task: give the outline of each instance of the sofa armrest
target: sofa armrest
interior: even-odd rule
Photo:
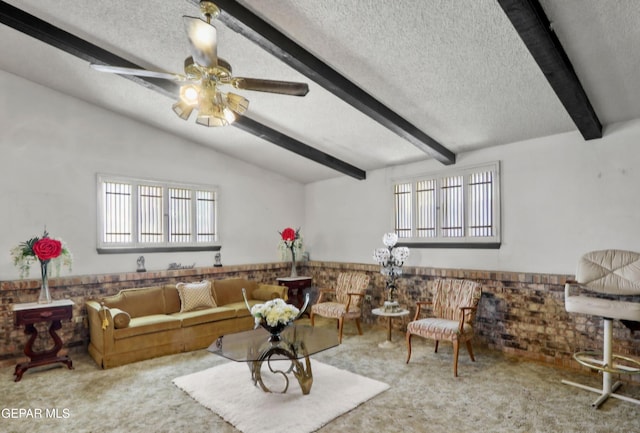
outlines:
[[[254,290],[251,294],[251,298],[256,300],[267,301],[278,298],[280,298],[286,301],[288,298],[288,288],[285,286],[274,285],[268,284],[258,284],[258,288]]]
[[[91,342],[101,353],[105,353],[112,346],[114,338],[113,339],[114,321],[108,308],[105,309],[101,304],[96,301],[87,301],[86,304],[89,326],[90,338]]]

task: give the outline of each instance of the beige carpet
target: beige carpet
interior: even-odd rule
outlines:
[[[259,387],[254,385],[246,363],[231,362],[174,379],[174,384],[189,394],[195,401],[212,410],[244,433],[279,433],[284,432],[307,433],[315,431],[332,420],[389,388],[387,384],[371,379],[317,361],[312,359],[313,385],[309,394],[304,396],[293,374],[289,374],[289,386],[286,393],[266,393]],[[271,375],[266,367],[263,370],[264,382],[271,390],[284,390],[286,382],[281,374]],[[272,363],[284,372],[291,363],[284,361]],[[232,394],[226,391],[232,389]]]
[[[325,425],[317,433],[359,432],[456,433],[500,432],[513,433],[550,432],[640,432],[640,407],[615,399],[607,401],[598,411],[590,407],[596,395],[561,383],[562,378],[598,387],[601,379],[596,375],[559,370],[550,366],[516,360],[480,347],[475,347],[476,363],[471,363],[466,352],[461,353],[458,379],[453,379],[451,345],[442,344],[438,354],[433,354],[433,344],[416,339],[411,364],[405,364],[406,351],[400,334],[394,333],[394,339],[401,344],[392,350],[378,349],[377,344],[385,339],[385,327],[364,327],[364,336],[358,336],[352,322],[345,325],[344,344],[313,356],[319,361],[391,385],[389,389]],[[206,351],[202,350],[150,360],[101,371],[86,354],[72,354],[75,370],[59,367],[35,369],[26,372],[21,382],[13,383],[13,367],[0,369],[0,410],[11,409],[50,409],[69,410],[68,418],[0,418],[0,432],[28,432],[59,433],[71,432],[112,433],[164,432],[197,433],[201,432],[238,433],[237,429],[202,405],[194,403],[193,399],[171,382],[175,378],[229,362]],[[640,387],[625,386],[618,392],[640,399]]]

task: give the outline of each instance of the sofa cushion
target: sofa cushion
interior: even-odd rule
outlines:
[[[111,314],[114,324],[114,328],[119,329],[128,327],[131,319],[130,315],[125,311],[118,308],[110,308],[109,310]]]
[[[179,294],[181,302],[181,306],[180,313],[184,312],[193,311],[205,308],[212,308],[217,306],[211,294],[210,281],[204,280],[202,282],[192,283],[180,283],[176,284],[176,288]]]
[[[163,290],[161,286],[150,287],[124,290],[120,292],[124,301],[115,306],[115,307],[127,312],[133,318],[165,313],[165,305],[164,301]]]
[[[218,306],[224,306],[231,303],[243,302],[242,288],[245,288],[247,293],[247,297],[251,299],[251,295],[258,285],[257,281],[252,281],[240,278],[228,278],[230,279],[213,280],[212,282],[215,301]]]
[[[204,323],[214,322],[227,319],[231,319],[236,317],[236,310],[224,307],[217,307],[200,310],[187,312],[183,312],[171,314],[171,316],[181,320],[183,328]]]
[[[119,329],[114,330],[114,338],[115,340],[141,335],[155,333],[180,328],[181,324],[181,320],[170,315],[162,314],[156,314],[140,317],[132,318],[127,328]]]
[[[115,295],[108,296],[103,298],[102,301],[106,307],[111,308],[117,308],[121,309],[124,305],[125,299],[121,291]]]
[[[236,312],[236,317],[241,317],[250,316],[251,314],[250,310],[248,310],[244,301],[232,303],[225,305],[225,307],[232,309]],[[257,304],[263,303],[262,301],[252,300],[247,300],[250,308]]]
[[[164,291],[165,305],[165,313],[169,314],[179,312],[181,308],[181,303],[179,294],[175,284],[168,284],[163,287]]]

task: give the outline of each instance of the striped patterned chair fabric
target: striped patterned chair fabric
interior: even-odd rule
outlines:
[[[363,335],[360,323],[361,312],[361,305],[364,298],[365,292],[369,285],[369,278],[365,273],[340,273],[337,278],[335,290],[321,290],[317,303],[312,306],[310,315],[311,325],[314,326],[314,316],[317,315],[338,320],[339,339],[340,343],[342,340],[344,320],[349,319],[355,320],[359,335]],[[334,294],[334,299],[330,301],[323,300],[326,294]]]
[[[457,377],[457,368],[460,343],[465,342],[472,361],[475,361],[471,345],[471,340],[474,334],[473,327],[477,308],[481,295],[481,285],[477,282],[469,280],[451,279],[436,279],[433,284],[432,291],[432,302],[418,301],[415,315],[413,321],[408,324],[406,336],[408,352],[406,363],[410,361],[411,353],[411,337],[415,335],[435,341],[435,352],[437,352],[439,341],[444,340],[452,342],[454,353],[454,362],[453,369],[454,377]],[[422,307],[432,305],[432,317],[426,318],[420,318]]]

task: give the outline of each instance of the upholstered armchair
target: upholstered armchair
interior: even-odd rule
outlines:
[[[339,340],[341,344],[343,332],[344,319],[354,319],[360,336],[362,333],[360,322],[360,318],[362,313],[361,306],[367,288],[369,284],[369,278],[366,274],[360,273],[340,273],[337,279],[335,289],[331,290],[327,289],[321,289],[317,303],[311,307],[310,321],[313,327],[315,315],[336,319],[338,320]],[[327,300],[331,295],[333,300]]]
[[[475,281],[454,279],[436,279],[433,284],[432,291],[433,297],[431,302],[418,301],[414,319],[407,326],[406,338],[408,351],[406,363],[410,361],[412,349],[411,344],[412,335],[415,335],[435,341],[435,352],[437,353],[439,341],[444,340],[452,342],[454,358],[453,373],[456,378],[460,343],[465,343],[471,359],[475,361],[471,344],[471,340],[474,334],[473,327],[476,311],[481,295],[481,285]],[[420,318],[423,311],[423,306],[431,305],[431,317],[425,318]]]

